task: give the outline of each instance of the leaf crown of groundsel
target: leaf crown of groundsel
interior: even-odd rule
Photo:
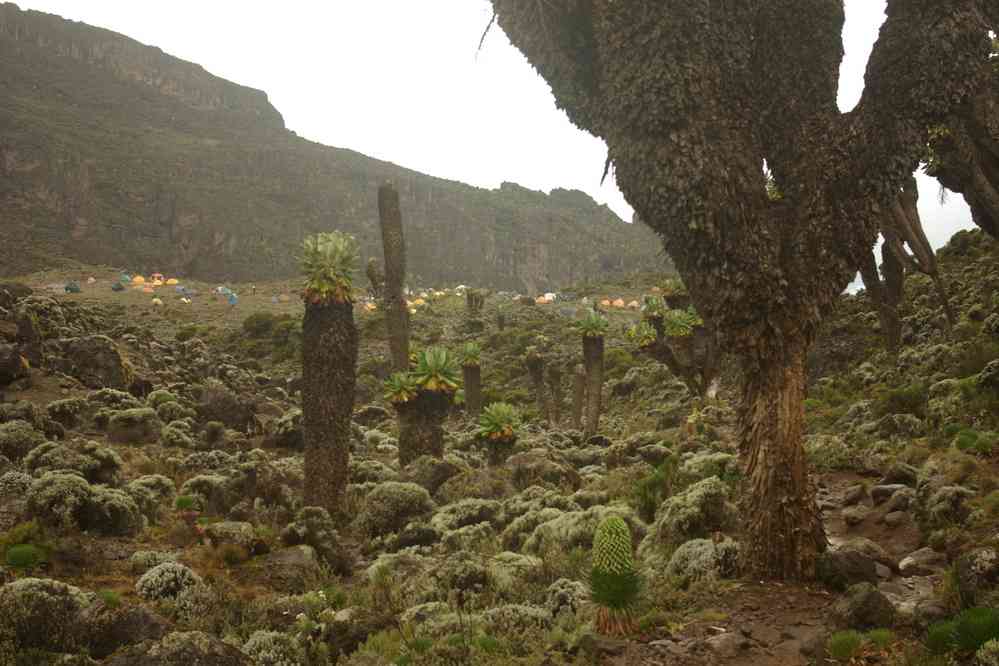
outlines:
[[[352,275],[358,256],[358,247],[356,241],[352,236],[335,231],[312,235],[303,240],[301,264],[305,280],[303,295],[306,300],[316,304],[327,301],[346,302],[351,301]]]
[[[386,379],[384,383],[385,392],[384,395],[385,399],[392,403],[404,403],[415,398],[420,388],[418,381],[410,373],[402,372],[396,372]]]
[[[485,407],[479,421],[478,436],[491,440],[509,440],[514,436],[520,423],[520,414],[510,403],[496,402]]]
[[[581,319],[574,322],[574,325],[581,334],[585,337],[602,337],[609,327],[609,323],[607,319],[594,310],[590,310]]]
[[[481,349],[477,343],[473,342],[467,342],[462,346],[460,353],[460,362],[462,366],[471,367],[480,365]]]
[[[682,337],[690,335],[697,326],[703,325],[703,320],[691,306],[685,310],[677,309],[668,310],[663,317],[663,322],[664,332],[667,336],[674,337]]]

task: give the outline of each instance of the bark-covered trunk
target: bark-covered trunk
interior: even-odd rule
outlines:
[[[583,427],[583,419],[586,397],[586,375],[584,369],[581,365],[576,365],[574,369],[573,376],[572,411],[572,428],[580,432]]]
[[[547,367],[547,381],[549,390],[550,402],[550,421],[553,426],[558,426],[561,422],[563,403],[562,370],[557,364],[553,363]]]
[[[485,440],[485,444],[487,448],[487,460],[490,466],[499,466],[505,463],[515,448],[517,439],[516,437],[505,439]]]
[[[589,438],[597,433],[601,411],[601,403],[603,379],[604,353],[604,338],[600,336],[589,336],[583,335],[583,355],[586,374],[586,421],[584,433],[585,437]]]
[[[443,423],[448,414],[452,400],[450,395],[444,392],[420,390],[416,397],[404,403],[399,403],[395,405],[399,418],[399,465],[403,467],[422,455],[429,455],[438,458],[443,458],[444,450],[444,438]]]
[[[866,254],[858,269],[868,296],[877,309],[883,338],[887,348],[891,352],[896,352],[900,344],[901,332],[901,322],[896,308],[890,302],[887,290],[880,277],[873,252]]]
[[[407,370],[409,365],[409,313],[403,293],[403,287],[405,279],[405,246],[398,192],[391,184],[387,183],[378,188],[378,203],[385,267],[384,290],[384,302],[390,349],[394,371],[402,372]]]
[[[806,344],[798,344],[785,354],[747,362],[744,375],[742,410],[740,421],[740,450],[746,462],[746,482],[749,491],[744,494],[745,537],[747,546],[744,552],[749,570],[764,576],[782,579],[808,579],[814,577],[817,558],[826,543],[803,448]]]
[[[545,363],[542,356],[535,354],[528,354],[525,360],[529,377],[535,397],[539,420],[544,421],[548,421],[548,411],[544,379],[544,373]]]
[[[482,408],[481,367],[478,365],[462,365],[464,388],[465,402],[468,415],[473,419],[477,420],[481,414]]]
[[[351,437],[351,421],[354,399],[359,336],[354,323],[352,303],[306,304],[302,335],[302,401],[305,466],[304,498],[306,505],[326,508],[333,515],[339,512],[348,477],[349,444]]]

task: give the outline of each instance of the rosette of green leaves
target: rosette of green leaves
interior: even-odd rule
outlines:
[[[609,323],[607,319],[594,310],[590,310],[580,319],[574,322],[574,326],[581,335],[585,337],[603,337],[609,328]]]
[[[303,295],[306,300],[315,304],[326,302],[347,302],[351,301],[352,276],[358,256],[358,247],[354,237],[335,231],[312,235],[304,239],[302,247],[301,265],[305,280]]]
[[[432,347],[418,354],[416,366],[410,373],[423,390],[453,393],[459,388],[459,366],[455,356],[442,347]]]
[[[409,373],[403,372],[396,372],[386,379],[384,383],[384,387],[385,391],[384,395],[385,399],[392,403],[397,404],[404,403],[415,398],[420,388],[419,382]]]
[[[520,423],[520,415],[517,409],[508,403],[496,402],[485,407],[479,419],[479,427],[476,434],[481,438],[491,441],[508,441],[514,438]]]
[[[667,310],[663,316],[663,325],[665,335],[672,337],[683,337],[691,335],[696,327],[703,325],[703,320],[691,306],[685,310],[677,309]]]

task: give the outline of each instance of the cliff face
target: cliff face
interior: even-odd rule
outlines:
[[[109,31],[0,3],[0,275],[34,270],[63,257],[148,271],[157,270],[208,279],[258,280],[295,274],[298,244],[306,233],[337,228],[357,235],[364,256],[381,256],[375,189],[388,178],[400,189],[412,281],[436,284],[461,282],[532,291],[614,273],[662,268],[658,240],[645,227],[627,224],[582,192],[558,190],[547,196],[509,183],[491,191],[428,176],[349,151],[308,142],[284,128],[282,117],[263,93],[220,79],[201,68]]]

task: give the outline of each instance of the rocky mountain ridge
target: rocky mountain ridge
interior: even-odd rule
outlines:
[[[662,267],[658,241],[648,229],[627,223],[580,191],[554,190],[549,196],[508,182],[491,191],[425,175],[348,150],[324,146],[294,135],[262,92],[228,82],[194,65],[113,32],[0,3],[0,184],[0,205],[5,213],[0,232],[0,274],[22,274],[67,258],[149,271],[157,270],[206,279],[261,280],[294,274],[299,240],[308,233],[337,228],[357,235],[363,256],[381,256],[375,190],[381,182],[392,179],[400,190],[413,281],[435,284],[463,282],[533,292],[606,275]]]

